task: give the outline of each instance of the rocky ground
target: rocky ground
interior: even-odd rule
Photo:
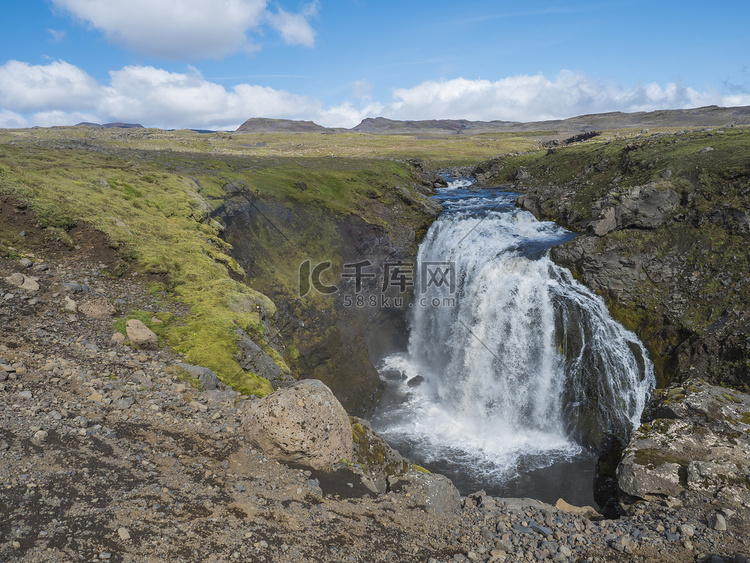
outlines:
[[[253,447],[242,426],[250,399],[225,388],[202,392],[181,379],[173,366],[182,360],[165,348],[139,351],[113,341],[112,319],[86,308],[86,302],[104,298],[121,314],[132,309],[183,313],[179,304],[159,301],[148,292],[143,277],[129,273],[115,279],[102,274],[116,258],[95,233],[84,229],[74,233],[75,249],[52,248],[42,256],[19,246],[12,257],[0,261],[0,561],[535,561],[747,561],[750,499],[746,486],[736,484],[716,492],[683,490],[675,497],[653,494],[629,507],[629,515],[618,520],[602,520],[598,514],[565,506],[558,508],[528,499],[496,499],[479,493],[461,499],[451,484],[437,476],[413,472],[390,482],[387,493],[374,494],[344,465],[331,473],[280,464]]]

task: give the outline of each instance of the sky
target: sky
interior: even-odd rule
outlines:
[[[0,22],[0,129],[123,121],[152,127],[234,130],[247,119],[257,117],[309,120],[328,127],[353,127],[365,118],[535,121],[611,111],[628,112],[697,107],[750,105],[750,3],[746,0],[611,0],[429,0],[3,0]]]

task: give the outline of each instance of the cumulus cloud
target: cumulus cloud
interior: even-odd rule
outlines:
[[[187,60],[199,58],[219,58],[238,51],[255,49],[247,33],[258,30],[267,19],[278,29],[287,43],[313,46],[314,32],[307,22],[307,18],[315,14],[316,5],[311,5],[298,15],[281,10],[274,15],[267,10],[267,0],[51,0],[59,7],[104,33],[108,41],[147,55],[177,60]]]
[[[5,128],[9,129],[16,128],[23,128],[28,127],[28,121],[21,115],[12,111],[0,108],[0,128]]]
[[[0,66],[0,106],[19,112],[42,110],[52,107],[62,110],[74,110],[89,109],[96,104],[100,88],[96,81],[89,75],[79,68],[63,61],[56,61],[46,65],[31,65],[27,63],[11,60]]]
[[[321,104],[313,99],[269,87],[247,84],[240,84],[230,89],[204,79],[196,69],[186,73],[175,73],[149,66],[128,66],[110,73],[110,83],[101,85],[79,68],[62,61],[54,62],[47,65],[33,65],[11,61],[0,67],[0,127],[22,127],[30,125],[70,125],[83,121],[103,122],[116,121],[138,122],[148,126],[167,128],[201,128],[234,129],[248,118],[256,116],[299,119],[321,112]]]
[[[308,21],[308,18],[315,16],[319,8],[319,3],[316,1],[304,7],[306,8],[299,14],[290,13],[280,8],[277,13],[271,13],[267,16],[273,28],[277,30],[287,44],[294,45],[302,45],[308,47],[313,47],[315,37],[315,33]]]
[[[354,102],[346,101],[328,106],[313,98],[264,86],[244,83],[228,88],[205,79],[195,68],[180,74],[151,66],[128,66],[110,72],[109,83],[101,84],[81,69],[62,60],[40,65],[9,61],[0,67],[0,127],[11,128],[33,125],[70,125],[83,121],[103,122],[119,121],[138,122],[144,125],[165,128],[234,129],[250,117],[309,119],[328,127],[353,127],[366,117],[384,117],[407,120],[450,118],[455,119],[533,121],[565,118],[583,114],[613,111],[649,111],[659,109],[699,107],[713,104],[727,106],[750,105],[750,94],[702,92],[677,83],[641,85],[629,88],[594,80],[582,74],[564,71],[551,80],[540,74],[509,77],[496,81],[459,79],[427,82],[394,91],[391,100],[384,103],[365,95]],[[363,82],[354,86],[369,86]]]
[[[666,108],[683,108],[722,103],[722,97],[716,92],[702,93],[679,84],[671,83],[663,87],[656,83],[628,88],[608,82],[596,81],[581,73],[562,71],[552,80],[541,74],[508,77],[497,81],[457,79],[444,81],[428,81],[411,88],[394,90],[392,101],[384,109],[388,117],[400,119],[461,118],[475,120],[533,121],[565,118],[583,114],[616,111],[647,111]]]
[[[257,116],[280,117],[300,116],[318,111],[320,104],[305,97],[267,87],[247,84],[240,84],[229,90],[218,84],[205,80],[196,72],[190,74],[174,73],[152,67],[130,66],[110,73],[111,79],[99,108],[105,115],[165,127],[235,128],[249,117]]]

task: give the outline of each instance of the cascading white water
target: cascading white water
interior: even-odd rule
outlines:
[[[582,452],[582,444],[597,443],[606,432],[625,437],[639,417],[654,379],[651,362],[637,337],[612,320],[602,300],[548,258],[548,248],[573,237],[554,223],[537,221],[531,214],[513,207],[517,194],[468,192],[466,184],[452,185],[440,194],[446,209],[429,231],[419,250],[416,280],[430,280],[425,268],[453,269],[455,284],[443,283],[418,288],[410,322],[409,352],[385,358],[381,371],[389,380],[389,397],[373,419],[374,427],[420,462],[439,462],[441,470],[475,472],[475,482],[508,480],[519,473],[574,458]],[[417,374],[424,380],[415,387]]]

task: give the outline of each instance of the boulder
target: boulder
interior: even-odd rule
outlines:
[[[317,469],[325,469],[344,459],[351,460],[354,454],[352,428],[347,413],[328,387],[320,381],[311,379],[300,381],[272,393],[264,398],[248,403],[244,415],[244,430],[248,439],[266,454],[280,461],[299,464]]]
[[[128,338],[132,346],[141,349],[158,349],[158,338],[156,334],[147,327],[142,321],[135,319],[131,319],[126,322],[126,330]]]
[[[76,313],[78,312],[78,308],[77,304],[73,299],[68,296],[65,296],[65,300],[64,310],[70,313]]]
[[[25,275],[21,273],[15,273],[5,278],[4,278],[7,283],[26,291],[35,292],[39,290],[39,286],[36,279]]]
[[[201,385],[204,390],[216,390],[219,382],[218,376],[210,369],[200,366],[192,365],[184,363],[177,363],[178,366],[188,372],[192,376],[196,378],[200,381]]]
[[[78,311],[88,317],[103,320],[111,318],[116,312],[116,310],[106,297],[100,297],[85,302],[78,306]]]
[[[625,450],[617,471],[619,488],[628,495],[643,498],[649,495],[676,496],[684,490],[707,492],[714,495],[726,487],[747,487],[750,483],[750,460],[746,454],[750,449],[750,395],[737,391],[716,386],[697,380],[690,380],[683,385],[658,390],[643,414],[642,424],[633,434]]]
[[[450,480],[445,476],[438,474],[427,473],[419,471],[412,471],[404,475],[389,479],[390,491],[398,493],[405,493],[419,504],[423,505],[427,510],[439,513],[449,514],[461,508],[461,497],[459,492]]]
[[[242,331],[238,329],[236,332],[241,337],[238,343],[240,352],[238,360],[242,368],[268,380],[275,389],[291,383],[295,381],[294,377],[289,373],[284,372],[272,358]]]
[[[580,515],[590,519],[600,519],[601,515],[591,506],[583,506],[581,507],[570,504],[560,497],[554,506],[559,510],[571,514]]]

